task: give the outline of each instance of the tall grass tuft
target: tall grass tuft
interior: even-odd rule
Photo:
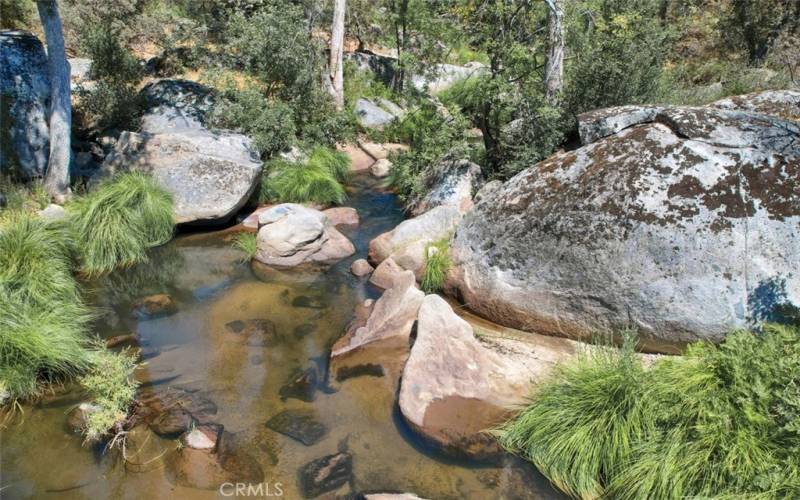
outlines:
[[[275,160],[269,163],[268,172],[262,178],[262,183],[260,195],[262,202],[272,202],[317,203],[322,205],[341,204],[346,200],[346,193],[342,183],[346,181],[349,173],[350,165],[349,158],[343,153],[327,148],[315,148],[306,163],[294,163],[281,160]]]
[[[89,276],[102,275],[119,266],[127,266],[146,260],[146,253],[149,248],[163,244],[172,237],[174,225],[171,196],[151,178],[138,172],[129,172],[118,176],[76,201],[69,207],[82,259],[82,271]]]
[[[84,431],[86,440],[90,442],[98,440],[109,433],[119,432],[127,417],[130,405],[134,398],[138,384],[133,377],[133,373],[137,365],[135,359],[126,352],[116,353],[105,350],[99,344],[91,357],[91,367],[85,375],[80,380],[81,384],[92,397],[96,409],[88,414]]]
[[[243,232],[236,235],[233,245],[235,248],[243,252],[246,256],[241,260],[248,260],[255,256],[257,252],[257,236],[255,233]]]
[[[583,357],[557,369],[551,379],[536,391],[529,406],[499,430],[500,443],[536,464],[552,482],[574,498],[612,498],[627,499],[650,498],[794,498],[800,489],[800,329],[766,324],[761,334],[734,332],[719,346],[703,343],[691,345],[685,356],[659,359],[647,370],[627,347],[620,352],[601,350],[599,354]]]
[[[427,245],[426,250],[425,270],[420,285],[423,291],[427,293],[437,293],[442,289],[448,272],[451,266],[451,260],[449,254],[449,237]]]

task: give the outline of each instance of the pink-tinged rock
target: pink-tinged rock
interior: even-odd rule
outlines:
[[[221,431],[221,426],[215,425],[202,425],[191,430],[184,435],[182,439],[183,444],[190,448],[200,450],[211,450],[216,447]]]
[[[382,178],[387,177],[390,173],[393,164],[390,160],[386,159],[378,159],[370,168],[370,172],[374,177],[378,178]]]
[[[368,275],[373,272],[374,269],[369,263],[366,259],[358,259],[352,263],[350,270],[352,274],[358,277],[362,277]]]
[[[575,351],[575,342],[564,339],[543,338],[541,345],[504,339],[485,342],[474,337],[472,326],[456,314],[448,303],[438,295],[429,295],[422,301],[418,316],[417,336],[402,375],[399,403],[402,414],[412,429],[454,456],[484,457],[499,453],[500,449],[494,438],[484,432],[507,419],[509,408],[523,403],[529,395],[533,384],[541,380],[557,362],[571,356]]]
[[[359,366],[380,366],[383,373],[398,376],[408,354],[411,330],[425,294],[417,288],[413,273],[406,271],[399,278],[394,286],[385,292],[375,303],[365,324],[357,329],[351,330],[334,344],[331,353],[331,374],[341,381],[347,372],[354,372]]]
[[[370,277],[370,283],[382,289],[388,289],[393,287],[397,279],[405,271],[399,266],[398,266],[392,258],[388,258],[381,262]]]
[[[357,145],[351,144],[341,146],[337,146],[337,149],[346,153],[351,158],[351,170],[359,172],[368,170],[375,161],[375,159]]]
[[[330,208],[321,212],[326,215],[332,224],[336,227],[342,226],[353,227],[358,226],[360,222],[360,218],[356,209],[349,207],[337,207],[333,208]]]
[[[260,206],[242,221],[241,226],[248,230],[256,232],[259,228],[258,219],[260,214],[275,206],[272,204],[268,204]]]
[[[368,142],[359,142],[360,148],[373,158],[376,160],[387,159],[391,153],[400,152],[408,150],[408,146],[403,144],[393,143],[381,143]]]
[[[355,253],[355,248],[351,242],[335,228],[326,215],[319,211],[296,204],[287,203],[276,206],[259,215],[259,230],[257,240],[257,252],[254,258],[262,263],[275,268],[287,268],[305,265],[330,265]]]

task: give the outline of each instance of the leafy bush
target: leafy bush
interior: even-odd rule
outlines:
[[[237,130],[249,136],[253,141],[253,145],[263,158],[269,158],[289,148],[294,141],[296,132],[291,109],[287,104],[279,101],[270,101],[258,89],[251,87],[244,90],[229,89],[223,94],[224,98],[214,106],[210,118],[211,125],[218,127]]]
[[[34,22],[36,10],[33,0],[0,0],[0,29],[20,30],[29,29]]]
[[[88,275],[94,276],[106,273],[119,266],[126,266],[145,260],[149,248],[163,244],[171,238],[174,225],[171,196],[152,179],[141,173],[131,172],[120,175],[75,201],[68,207],[72,215],[72,223],[77,239],[82,260],[82,271]]]
[[[133,373],[137,365],[136,360],[126,352],[114,353],[97,346],[97,350],[92,352],[91,366],[86,374],[80,380],[81,384],[89,394],[96,409],[88,413],[84,433],[87,441],[91,442],[99,439],[111,432],[113,433],[121,431],[121,424],[126,420],[130,406],[134,399],[138,384],[133,377]]]
[[[246,257],[242,260],[248,260],[255,256],[257,252],[257,233],[243,232],[235,235],[233,246],[244,253]]]
[[[95,86],[80,92],[80,112],[99,127],[135,128],[142,105],[136,85],[141,81],[142,71],[138,61],[129,50],[122,45],[118,32],[105,25],[98,25],[87,28],[82,38],[83,49],[92,60],[89,77],[96,81]]]
[[[662,358],[646,370],[630,349],[583,358],[557,369],[551,380],[538,388],[530,405],[500,430],[500,443],[536,464],[553,482],[570,495],[580,498],[610,497],[623,499],[709,497],[791,498],[800,487],[800,329],[767,324],[761,334],[734,332],[719,347],[704,343],[692,344],[684,357]]]
[[[420,285],[423,291],[430,294],[439,292],[443,286],[448,272],[451,266],[451,262],[449,254],[449,243],[450,239],[449,237],[426,246],[425,270]]]

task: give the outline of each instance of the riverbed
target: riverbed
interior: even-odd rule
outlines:
[[[98,315],[94,330],[102,339],[135,332],[146,360],[136,375],[147,391],[180,390],[213,402],[216,411],[212,418],[262,470],[267,492],[287,498],[302,498],[298,483],[298,469],[312,460],[343,450],[354,458],[348,483],[334,492],[338,494],[372,492],[410,492],[429,499],[502,498],[539,499],[562,498],[532,466],[510,456],[487,463],[450,459],[423,443],[405,425],[396,404],[396,389],[387,378],[367,374],[349,379],[331,388],[325,381],[329,347],[344,332],[357,302],[380,296],[380,291],[349,272],[351,261],[366,256],[369,240],[401,223],[404,214],[394,195],[379,188],[371,178],[361,175],[352,182],[347,205],[357,209],[362,221],[358,227],[342,230],[355,243],[357,254],[327,270],[315,272],[264,273],[242,260],[242,253],[233,247],[231,231],[184,233],[152,253],[149,262],[84,285]],[[66,427],[67,415],[84,396],[69,387],[32,405],[25,405],[0,433],[0,497],[5,498],[222,498],[232,490],[202,489],[182,484],[168,463],[181,446],[176,439],[153,437],[148,447],[159,451],[141,467],[130,467],[118,453],[106,453],[102,446],[83,445],[81,438]],[[287,409],[309,412],[325,427],[325,436],[309,446],[265,426],[268,420]],[[229,325],[250,320],[268,320],[275,328],[278,341],[265,345],[230,342]],[[177,306],[177,312],[160,317],[132,314],[135,299],[154,294],[170,294]],[[285,389],[286,382],[310,370],[317,374],[312,388],[299,396]]]

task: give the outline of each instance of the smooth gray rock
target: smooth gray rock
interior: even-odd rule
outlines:
[[[746,111],[770,115],[778,117],[797,121],[800,120],[800,91],[790,90],[773,90],[726,98],[712,103],[711,106],[717,107],[723,109],[738,111]]]
[[[462,213],[468,212],[473,206],[473,194],[480,179],[481,171],[480,166],[466,159],[456,160],[449,159],[440,163],[428,173],[424,182],[427,189],[423,190],[425,194],[411,200],[409,204],[409,211],[414,217],[442,205],[453,205]]]
[[[150,83],[144,87],[140,93],[145,103],[146,110],[141,119],[141,131],[147,133],[158,133],[200,129],[205,128],[206,118],[214,104],[212,89],[196,82],[185,80],[178,80],[164,79]]]
[[[367,52],[349,52],[344,54],[345,59],[354,63],[363,71],[371,72],[380,81],[389,88],[392,85],[395,77],[397,64],[397,59],[392,57],[383,56]]]
[[[454,263],[449,289],[480,315],[509,326],[559,336],[588,338],[597,333],[635,327],[648,349],[670,350],[683,343],[702,339],[718,341],[733,329],[797,314],[800,294],[800,124],[769,116],[705,107],[675,107],[658,112],[653,122],[637,125],[572,152],[560,153],[522,172],[483,197],[460,224],[450,250]]]
[[[123,132],[104,162],[100,172],[101,178],[120,171],[135,170],[150,174],[173,195],[176,223],[205,222],[224,222],[234,215],[246,202],[256,188],[263,164],[256,158],[249,139],[243,135],[230,133],[216,133],[200,128],[159,134]]]
[[[412,87],[421,92],[427,92],[431,94],[435,94],[453,86],[456,83],[469,78],[479,76],[486,73],[487,68],[484,64],[476,62],[472,62],[462,66],[447,64],[436,64],[432,66],[426,74],[418,75],[414,75],[411,80]]]
[[[257,251],[255,259],[269,266],[280,268],[294,267],[309,264],[330,265],[355,253],[355,248],[351,242],[335,228],[326,215],[319,211],[296,204],[286,203],[271,208],[259,214],[259,229],[257,239]]]
[[[610,136],[635,125],[654,121],[655,117],[665,108],[654,106],[620,106],[596,110],[578,115],[578,122],[579,134],[582,145],[587,145],[605,137]]]
[[[49,77],[45,50],[39,39],[30,33],[15,31],[0,31],[0,119],[2,123],[0,130],[0,173],[12,171],[25,178],[41,177],[45,173],[48,161],[49,149],[48,107],[50,92]]]
[[[363,98],[356,100],[355,112],[360,125],[365,128],[373,128],[380,129],[397,119],[400,116],[395,114],[392,111],[381,106],[378,102]]]

